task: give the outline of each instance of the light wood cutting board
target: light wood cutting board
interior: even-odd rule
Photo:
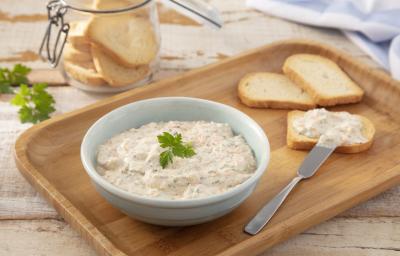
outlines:
[[[280,242],[355,205],[372,197],[395,185],[400,183],[400,84],[393,80],[383,72],[375,71],[345,54],[329,47],[314,42],[293,40],[275,43],[193,71],[115,96],[79,110],[56,117],[33,127],[20,136],[15,147],[16,164],[22,173],[33,185],[82,236],[102,255],[255,255]],[[270,141],[272,153],[270,165],[254,193],[237,209],[228,215],[209,223],[185,228],[167,228],[150,225],[131,219],[107,203],[94,189],[80,162],[79,151],[82,138],[89,126],[104,114],[119,106],[141,99],[160,96],[189,96],[213,100],[233,106],[254,118],[264,129]],[[269,71],[280,72],[282,64],[287,57],[296,53],[316,53],[332,59],[365,90],[366,96],[362,103],[332,108],[366,116],[375,124],[377,132],[374,144],[369,151],[354,155],[333,154],[313,178],[300,183],[264,230],[256,236],[249,236],[243,232],[243,227],[256,212],[291,180],[307,152],[289,150],[285,144],[287,110],[250,109],[239,102],[236,91],[237,83],[244,74],[255,71]]]

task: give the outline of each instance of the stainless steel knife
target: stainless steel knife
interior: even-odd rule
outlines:
[[[252,220],[245,226],[244,231],[249,234],[254,235],[258,233],[269,221],[273,216],[282,204],[288,195],[297,184],[300,180],[309,178],[313,176],[319,168],[331,154],[335,149],[335,147],[327,147],[319,145],[315,145],[303,162],[297,172],[297,176],[278,194],[260,210]]]

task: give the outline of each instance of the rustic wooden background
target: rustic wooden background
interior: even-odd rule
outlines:
[[[220,10],[225,24],[223,28],[218,31],[203,27],[171,10],[159,7],[162,37],[161,68],[155,78],[159,79],[181,73],[187,70],[208,64],[249,49],[282,39],[293,38],[301,38],[314,39],[337,47],[357,58],[377,68],[375,63],[337,31],[304,26],[277,19],[247,8],[244,0],[214,0],[210,2]],[[63,221],[52,207],[48,205],[24,179],[16,169],[12,155],[14,141],[19,134],[30,126],[19,123],[16,109],[8,104],[10,96],[0,94],[0,255],[95,255],[94,251]],[[263,254],[267,256],[278,255],[400,255],[400,187],[396,187],[377,197],[305,232],[282,244],[276,246]],[[36,53],[46,24],[45,4],[44,0],[0,0],[0,67],[9,67],[16,63],[23,63],[37,70],[47,70],[49,65],[39,60]],[[86,93],[65,85],[49,88],[57,102],[57,114],[67,112],[92,103],[108,95]]]

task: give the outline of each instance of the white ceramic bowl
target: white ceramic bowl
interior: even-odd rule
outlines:
[[[183,226],[201,223],[215,219],[228,213],[237,207],[251,194],[267,167],[270,156],[270,149],[269,142],[263,130],[253,119],[236,109],[220,103],[195,98],[179,97],[167,97],[163,98],[156,98],[134,102],[113,110],[101,118],[90,127],[83,140],[81,147],[81,159],[84,167],[90,177],[98,192],[111,204],[130,216],[148,223],[169,226]],[[153,198],[132,194],[117,187],[105,180],[96,170],[96,154],[98,146],[113,136],[131,128],[139,127],[150,122],[171,121],[188,121],[203,120],[230,124],[235,133],[243,135],[253,152],[257,161],[257,169],[253,175],[243,183],[222,194],[196,199],[170,200]]]

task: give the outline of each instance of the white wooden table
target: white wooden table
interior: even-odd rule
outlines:
[[[244,0],[214,0],[210,2],[221,10],[225,25],[221,30],[217,31],[202,27],[170,10],[164,9],[160,10],[162,38],[161,69],[155,79],[159,79],[184,72],[189,70],[273,41],[290,38],[304,38],[313,39],[336,46],[363,61],[378,68],[369,58],[337,31],[313,28],[292,23],[271,17],[259,12],[246,8]],[[0,94],[0,255],[95,255],[95,253],[77,233],[70,228],[59,216],[24,179],[17,170],[12,157],[14,142],[17,136],[31,125],[22,125],[18,120],[16,109],[8,104],[10,96]],[[267,251],[264,255],[400,255],[400,187],[396,187],[375,198],[305,232]],[[36,52],[46,24],[45,5],[44,0],[0,0],[0,66],[11,66],[16,63],[21,62],[35,69],[48,69],[48,65],[37,58]],[[92,103],[108,95],[89,94],[67,86],[49,88],[57,102],[57,114],[67,112]]]

